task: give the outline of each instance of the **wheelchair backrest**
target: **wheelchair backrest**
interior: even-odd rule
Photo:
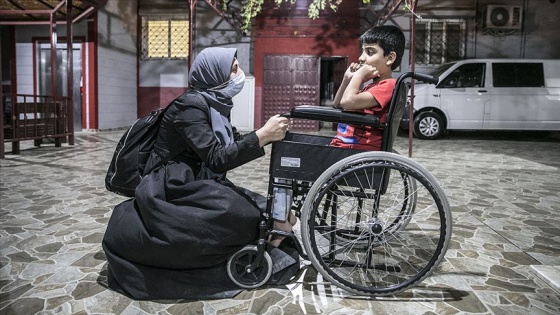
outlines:
[[[393,92],[391,103],[386,117],[386,123],[387,127],[383,131],[383,138],[382,143],[381,150],[391,152],[393,149],[393,145],[397,135],[399,127],[404,111],[406,103],[408,90],[407,85],[403,82],[400,86],[396,86]]]

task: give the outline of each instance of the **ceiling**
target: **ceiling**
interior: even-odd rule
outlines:
[[[54,11],[54,17],[56,21],[67,21],[67,9],[66,0],[0,0],[0,25],[35,24],[48,24],[50,20],[50,16]],[[106,4],[107,0],[72,0],[72,19],[73,23],[79,22],[93,14]]]

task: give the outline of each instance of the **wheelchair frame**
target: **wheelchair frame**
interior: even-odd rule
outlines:
[[[421,282],[433,272],[442,260],[449,244],[451,235],[451,210],[445,194],[435,178],[419,164],[407,158],[391,152],[407,97],[405,79],[410,78],[435,84],[439,79],[420,73],[407,72],[398,77],[387,114],[386,123],[381,123],[376,116],[314,106],[297,106],[286,116],[297,118],[370,126],[383,129],[382,151],[365,151],[327,146],[331,138],[304,134],[288,133],[285,139],[272,145],[267,202],[267,208],[259,227],[259,238],[256,245],[248,245],[229,258],[227,266],[230,278],[241,287],[249,289],[264,285],[272,275],[272,261],[265,247],[269,236],[284,236],[292,239],[302,257],[310,262],[323,277],[335,285],[354,294],[372,296],[395,294]],[[272,229],[273,224],[272,209],[275,188],[290,189],[294,194],[292,206],[300,219],[303,247],[294,234]],[[290,184],[276,182],[275,178],[289,179]],[[319,156],[322,163],[316,163]]]

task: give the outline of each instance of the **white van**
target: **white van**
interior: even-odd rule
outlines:
[[[555,131],[560,130],[560,60],[502,59],[471,59],[444,64],[430,74],[440,77],[437,86],[415,81],[414,92],[414,135],[422,139],[435,139],[443,135],[446,130],[542,130]],[[408,110],[406,111],[400,126],[404,129],[409,129]]]

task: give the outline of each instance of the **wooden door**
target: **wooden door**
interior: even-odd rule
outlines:
[[[264,70],[263,77],[263,122],[268,120],[272,116],[279,113],[285,113],[295,106],[302,105],[319,105],[320,99],[319,90],[320,58],[313,56],[287,55],[265,55],[263,66]],[[294,129],[304,131],[319,131],[319,122],[307,120],[294,119],[292,127]]]

